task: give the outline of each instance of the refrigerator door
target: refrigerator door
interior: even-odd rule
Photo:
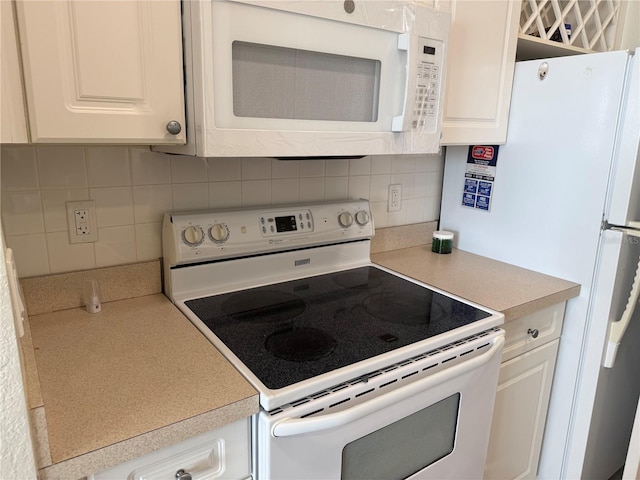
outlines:
[[[611,179],[611,187],[606,209],[605,217],[609,223],[614,225],[634,227],[640,229],[640,47],[635,53],[629,66],[626,99],[623,103],[622,121],[620,126],[618,147],[615,153]]]
[[[640,403],[639,401],[630,442],[622,478],[622,480],[636,480],[640,478]]]
[[[619,231],[608,230],[603,233],[602,251],[595,281],[592,314],[584,358],[584,369],[581,379],[581,394],[577,400],[573,434],[573,441],[576,447],[586,440],[586,447],[581,478],[609,478],[624,465],[640,393],[640,377],[638,369],[640,365],[640,308],[632,315],[620,343],[612,368],[606,368],[594,361],[603,357],[610,324],[619,321],[626,308],[640,257],[640,238],[627,235]]]
[[[489,211],[462,206],[468,147],[447,148],[440,222],[442,229],[455,231],[458,248],[581,284],[581,295],[568,302],[558,356],[538,475],[542,478],[581,478],[590,415],[608,327],[606,320],[591,326],[589,312],[600,247],[604,209],[608,196],[608,184],[618,137],[621,102],[625,88],[629,55],[623,51],[519,62],[516,66],[507,140],[499,149],[492,200]],[[538,70],[544,63],[548,74],[541,80]],[[573,429],[584,430],[583,440],[573,433]],[[593,364],[592,377],[586,363]],[[596,351],[589,359],[584,355]],[[594,329],[599,331],[591,340]],[[581,410],[576,413],[578,402]]]

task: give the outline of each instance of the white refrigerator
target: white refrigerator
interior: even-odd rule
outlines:
[[[632,311],[638,302],[640,247],[640,171],[639,148],[640,126],[640,49],[634,53],[623,51],[519,62],[516,66],[506,145],[498,146],[496,165],[485,164],[486,180],[474,195],[472,178],[478,179],[477,158],[494,151],[496,147],[472,150],[467,147],[447,148],[446,154],[440,229],[455,231],[458,248],[581,284],[581,296],[568,300],[538,472],[538,479],[607,479],[628,461],[626,475],[637,469],[640,450],[637,430],[629,443],[640,396],[640,307]]]

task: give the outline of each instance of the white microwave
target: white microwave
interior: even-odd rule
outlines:
[[[436,153],[440,147],[446,50],[451,16],[408,0],[184,0],[183,5],[184,50],[188,144],[178,147],[161,146],[158,150],[208,157],[258,156],[290,158],[328,157],[379,154]]]

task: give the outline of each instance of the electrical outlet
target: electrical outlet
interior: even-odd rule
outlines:
[[[388,212],[401,211],[401,184],[389,184],[388,199]]]
[[[66,202],[67,217],[68,225],[69,240],[71,244],[96,242],[98,238],[96,218],[95,201],[82,201]]]

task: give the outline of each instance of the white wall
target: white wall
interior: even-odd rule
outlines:
[[[0,373],[0,479],[36,479],[35,461],[31,444],[29,425],[20,366],[20,362],[10,299],[9,295],[4,252],[5,248],[2,237],[2,230],[0,227],[0,350],[1,354]]]
[[[264,158],[202,158],[170,155],[154,152],[145,147],[105,146],[17,146],[3,145],[1,150],[2,220],[8,246],[14,249],[20,277],[94,268],[154,259],[161,256],[161,222],[164,211],[220,208],[353,198],[370,199],[376,228],[436,220],[439,215],[443,161],[440,155],[373,156],[355,160],[329,160],[281,161]],[[69,245],[65,201],[95,199],[99,241],[95,243]],[[400,212],[387,213],[388,185],[402,184],[402,208]]]

